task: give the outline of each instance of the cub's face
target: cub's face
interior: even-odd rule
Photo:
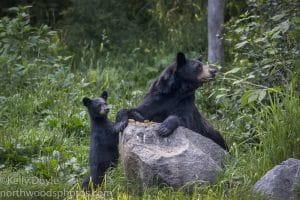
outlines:
[[[93,100],[87,97],[84,97],[82,101],[84,106],[88,108],[88,110],[89,114],[93,117],[100,118],[106,118],[109,112],[109,108],[106,102],[107,100],[108,95],[106,91],[104,91],[101,96],[94,99]]]
[[[199,83],[203,83],[208,81],[212,79],[215,75],[218,69],[212,68],[198,60],[190,59],[186,59],[184,54],[182,53],[178,53],[177,56],[177,74],[181,77],[186,80],[195,82]]]

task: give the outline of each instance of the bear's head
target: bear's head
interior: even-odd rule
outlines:
[[[201,84],[210,80],[214,77],[218,69],[214,68],[210,68],[209,65],[205,64],[201,62],[201,59],[186,59],[185,55],[183,53],[179,52],[177,55],[176,64],[175,74],[181,78],[187,81],[189,81]]]
[[[202,63],[200,59],[186,59],[185,55],[181,52],[178,52],[176,59],[176,63],[174,63],[165,69],[161,74],[157,81],[152,85],[151,89],[152,91],[156,90],[160,93],[173,93],[177,91],[183,93],[191,92],[196,89],[204,83],[211,80],[217,72],[216,68],[209,67],[209,65]]]
[[[108,93],[105,91],[104,90],[100,97],[94,98],[96,99],[91,99],[87,97],[84,97],[82,101],[83,105],[87,108],[91,118],[107,118],[107,116],[109,112],[109,108],[106,102],[108,97]]]

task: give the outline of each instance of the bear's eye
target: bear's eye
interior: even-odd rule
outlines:
[[[95,105],[96,107],[100,108],[102,105],[103,104],[99,103]]]
[[[202,64],[198,64],[200,65],[197,65],[197,69],[200,70],[202,70]]]

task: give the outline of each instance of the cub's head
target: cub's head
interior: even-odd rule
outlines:
[[[201,84],[210,80],[214,77],[217,72],[216,68],[209,67],[209,65],[202,63],[201,60],[197,59],[186,59],[185,55],[183,53],[179,52],[177,55],[176,64],[176,74],[183,79],[189,81]]]
[[[86,107],[87,107],[89,113],[92,118],[106,118],[109,112],[109,108],[106,102],[108,97],[108,93],[105,91],[104,90],[100,97],[94,98],[96,99],[91,99],[87,97],[84,97],[82,101],[83,105]]]

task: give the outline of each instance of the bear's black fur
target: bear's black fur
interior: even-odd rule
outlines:
[[[96,188],[102,181],[105,172],[108,168],[117,163],[118,157],[118,134],[113,131],[113,123],[110,122],[108,118],[109,109],[106,102],[108,94],[105,90],[101,96],[92,100],[85,96],[82,101],[83,105],[87,107],[90,118],[91,126],[90,151],[89,157],[90,173],[83,182],[82,186],[84,190],[91,190],[89,183],[91,178],[92,183],[92,187],[96,189]]]
[[[202,135],[211,139],[223,148],[228,150],[227,146],[223,138],[218,131],[214,129],[212,125],[199,113],[195,104],[195,90],[205,82],[211,80],[217,71],[216,69],[212,68],[198,60],[190,59],[186,59],[183,53],[179,52],[177,55],[177,60],[163,71],[158,78],[152,85],[149,91],[144,98],[144,100],[135,108],[133,108],[121,113],[118,117],[115,126],[117,132],[122,131],[124,127],[124,123],[128,123],[128,117],[137,121],[151,120],[162,124],[157,132],[162,136],[165,137],[169,135],[179,126],[183,126],[201,134]]]

